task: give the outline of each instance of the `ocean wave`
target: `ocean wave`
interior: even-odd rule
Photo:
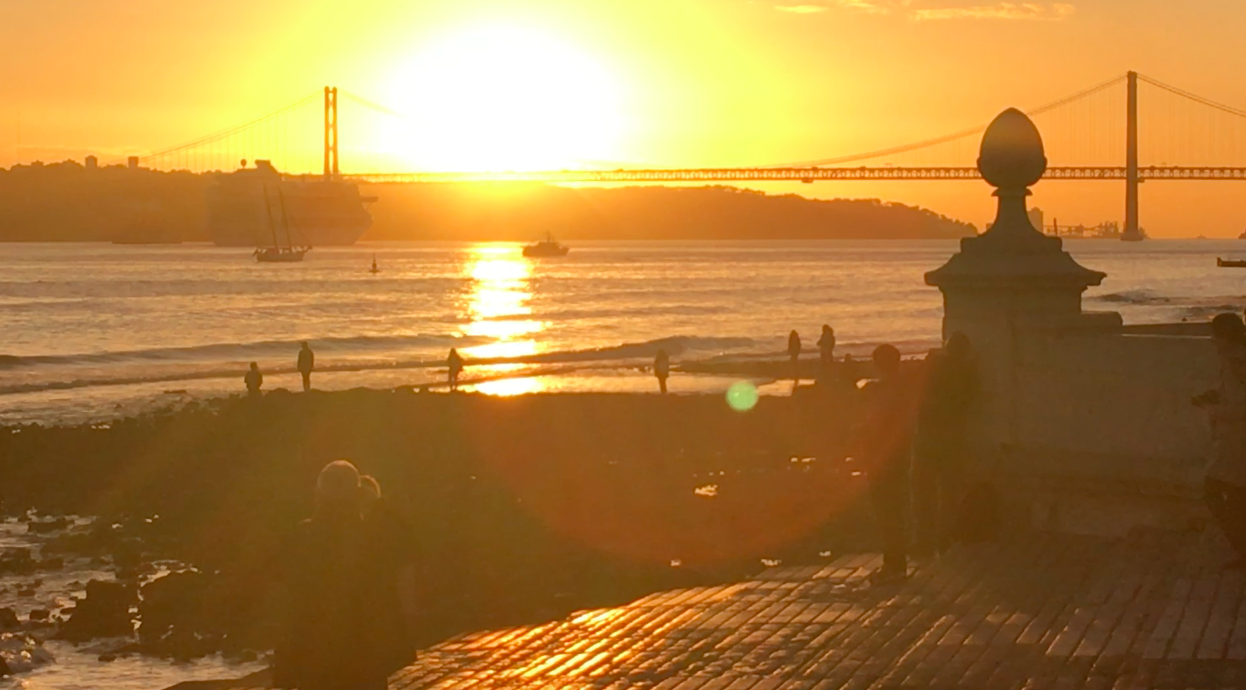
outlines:
[[[1162,305],[1172,303],[1173,299],[1160,295],[1148,290],[1131,290],[1122,292],[1091,296],[1087,299],[1103,302],[1136,305]]]
[[[587,362],[619,362],[633,360],[650,360],[661,348],[673,356],[688,354],[715,354],[752,347],[757,343],[751,338],[694,336],[671,336],[642,342],[579,350],[564,350],[512,357],[467,358],[467,366],[572,364]],[[206,370],[164,372],[159,374],[117,375],[102,375],[52,381],[36,381],[0,386],[0,395],[9,395],[102,386],[117,386],[242,377],[245,372],[242,366],[223,366]],[[317,365],[317,372],[340,372],[438,368],[446,366],[441,358],[386,361],[348,361]],[[294,366],[264,367],[264,374],[287,374],[296,372]],[[461,345],[467,339],[446,337]],[[314,340],[310,341],[323,348],[325,340]],[[289,350],[289,343],[282,343],[283,353]],[[0,367],[5,358],[0,355]]]
[[[202,360],[241,361],[285,354],[293,356],[303,340],[275,340],[246,343],[218,343],[195,346],[145,349],[86,354],[17,356],[0,354],[0,369],[39,365],[99,365],[131,363],[145,361],[181,361]],[[422,334],[395,336],[358,336],[307,339],[316,351],[330,352],[390,350],[423,347],[467,347],[493,342],[490,338],[482,337]]]

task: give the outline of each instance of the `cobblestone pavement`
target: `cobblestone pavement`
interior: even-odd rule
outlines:
[[[656,690],[805,690],[887,688],[1246,688],[1246,575],[1221,567],[1228,554],[1212,534],[1155,531],[1115,539],[1037,533],[1013,544],[961,546],[917,571],[903,584],[871,589],[864,578],[880,562],[876,555],[843,556],[824,566],[773,568],[746,582],[657,593],[621,607],[581,612],[549,624],[468,634],[421,653],[418,661],[391,677],[392,689],[591,688],[652,688]]]

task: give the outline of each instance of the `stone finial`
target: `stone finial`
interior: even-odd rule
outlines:
[[[981,144],[978,167],[984,179],[991,185],[1001,190],[1022,190],[1031,186],[1040,180],[1047,166],[1042,139],[1035,125],[1025,114],[1013,107],[999,114],[985,131]]]
[[[1072,287],[1078,295],[1088,286],[1100,284],[1105,274],[1079,266],[1062,248],[1062,241],[1057,237],[1046,236],[1032,225],[1026,209],[1026,199],[1030,194],[1029,187],[1041,180],[1047,166],[1041,135],[1033,122],[1019,110],[1010,107],[995,118],[983,135],[978,166],[983,178],[996,189],[994,194],[998,199],[997,216],[988,231],[979,236],[962,239],[961,251],[942,267],[926,274],[926,283],[944,288],[952,286],[979,287],[989,291],[1001,287],[1048,286],[1059,285]]]

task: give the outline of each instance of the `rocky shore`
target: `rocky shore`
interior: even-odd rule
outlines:
[[[240,661],[254,660],[272,646],[274,618],[270,595],[286,531],[310,513],[313,479],[324,462],[344,456],[379,479],[391,504],[409,520],[420,558],[421,645],[464,630],[549,619],[580,608],[623,602],[649,591],[737,577],[775,563],[814,562],[869,540],[870,527],[862,516],[861,483],[849,465],[835,461],[849,409],[810,389],[790,398],[764,398],[750,412],[733,412],[721,397],[604,394],[532,395],[513,398],[361,389],[336,393],[291,394],[278,390],[258,400],[236,399],[102,425],[0,428],[0,504],[12,529],[28,533],[31,546],[7,549],[0,556],[0,574],[14,580],[10,611],[0,610],[0,627],[38,639],[117,639],[100,657],[138,652],[185,660],[216,652]],[[44,571],[99,571],[58,602],[40,601],[32,584]]]

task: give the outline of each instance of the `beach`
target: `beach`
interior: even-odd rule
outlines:
[[[262,661],[272,638],[273,613],[266,596],[278,570],[282,535],[311,511],[312,485],[319,467],[334,458],[348,458],[381,481],[387,500],[407,518],[418,542],[423,611],[418,642],[428,644],[465,630],[550,619],[581,608],[618,603],[661,588],[730,580],[775,562],[813,562],[870,540],[873,530],[861,512],[859,479],[842,466],[827,460],[835,426],[812,394],[764,398],[749,412],[736,412],[719,395],[541,394],[512,397],[360,389],[335,393],[271,394],[260,400],[239,399],[107,424],[54,427],[30,425],[0,429],[0,472],[13,479],[0,488],[0,505],[12,517],[41,524],[61,515],[97,516],[97,520],[50,528],[45,539],[64,546],[98,572],[87,577],[147,583],[171,562],[212,574],[171,605],[178,626],[195,632],[194,644],[174,635],[147,647],[119,645],[121,660],[151,656],[198,658],[198,653],[217,654],[220,677],[251,672],[250,660]],[[69,614],[52,592],[37,591],[12,603],[22,618],[30,608],[52,607],[53,616]]]

